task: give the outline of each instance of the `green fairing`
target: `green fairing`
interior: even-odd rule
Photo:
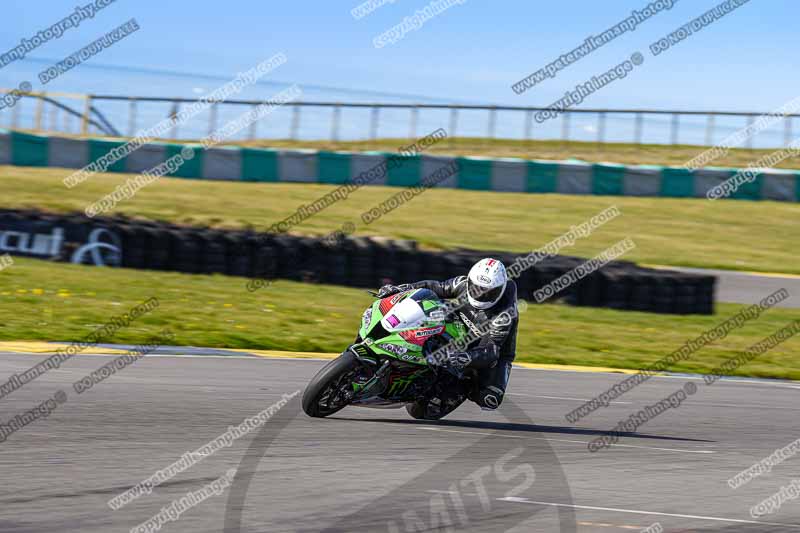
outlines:
[[[397,332],[376,339],[369,336],[385,315],[380,311],[380,300],[376,300],[370,307],[372,311],[369,325],[363,324],[363,318],[359,332],[360,336],[373,352],[403,361],[423,365],[428,365],[422,354],[422,347],[405,339]],[[429,319],[424,322],[421,327],[412,328],[402,331],[412,331],[418,329],[445,325],[445,332],[454,339],[458,339],[466,333],[462,324],[458,321],[446,322],[439,317],[430,317],[431,313],[444,308],[443,303],[431,300],[422,300],[421,305],[423,310]],[[405,348],[405,354],[397,354],[384,349],[379,345],[387,343]],[[406,293],[397,301],[395,305],[418,291],[423,289],[416,289]]]
[[[383,318],[379,308],[380,300],[376,300],[371,306],[372,311],[371,320],[369,324],[365,325],[362,320],[359,332],[360,337],[363,339],[367,338],[367,332],[372,330],[375,325]]]

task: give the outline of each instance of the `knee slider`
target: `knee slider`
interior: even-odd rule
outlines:
[[[504,394],[504,391],[497,387],[493,386],[489,386],[481,390],[479,394],[478,401],[479,406],[483,408],[493,410],[498,408],[502,402]]]

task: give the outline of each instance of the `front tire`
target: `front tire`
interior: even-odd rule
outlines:
[[[335,359],[326,364],[314,377],[305,389],[302,400],[302,408],[308,416],[321,418],[334,414],[348,405],[348,401],[341,398],[342,394],[341,389],[345,381],[348,387],[351,383],[348,378],[355,374],[359,364],[354,354],[348,350]]]

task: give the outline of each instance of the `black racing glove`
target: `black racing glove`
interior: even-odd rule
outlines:
[[[378,298],[384,298],[403,291],[405,289],[399,286],[389,284],[382,286],[379,290],[377,294]]]
[[[467,352],[462,352],[450,350],[443,350],[439,351],[435,351],[427,355],[426,360],[430,366],[445,369],[460,374],[472,361],[471,355]]]

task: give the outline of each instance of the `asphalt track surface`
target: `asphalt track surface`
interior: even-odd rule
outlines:
[[[263,409],[304,386],[325,361],[229,356],[149,355],[78,396],[71,385],[112,359],[105,355],[79,355],[0,400],[2,422],[63,390],[68,399],[47,417],[30,423],[0,443],[0,532],[128,532],[178,498],[220,477],[227,469],[238,468],[233,486],[185,511],[177,521],[163,524],[159,531],[190,532],[249,531],[554,531],[611,532],[638,531],[659,522],[664,531],[800,531],[800,504],[787,500],[777,512],[754,520],[748,510],[790,482],[800,458],[790,459],[736,490],[727,487],[728,478],[798,438],[798,384],[788,382],[735,379],[708,385],[695,376],[657,376],[573,425],[563,415],[622,379],[620,374],[514,369],[508,401],[498,412],[485,412],[466,404],[442,422],[416,422],[403,411],[348,408],[328,419],[309,419],[299,409],[299,395],[263,425],[115,512],[107,501]],[[635,411],[686,386],[694,382],[698,390],[677,408],[663,413],[610,448],[590,454],[586,444]],[[0,354],[0,380],[31,367],[45,355]]]
[[[664,267],[680,271],[717,276],[717,283],[715,293],[715,301],[720,302],[746,304],[756,304],[767,295],[783,288],[787,290],[790,297],[779,303],[776,307],[800,308],[800,276],[796,275],[741,272],[726,270],[704,269],[677,267]]]

